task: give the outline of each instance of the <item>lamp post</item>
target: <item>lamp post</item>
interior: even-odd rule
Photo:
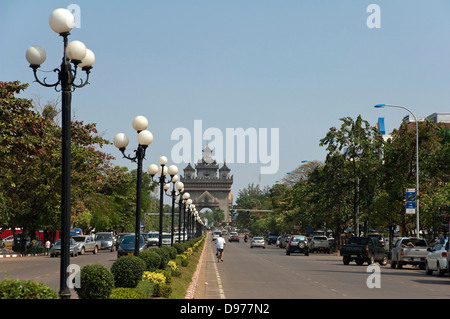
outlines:
[[[409,109],[403,106],[397,105],[382,104],[378,104],[373,107],[377,108],[392,107],[401,108],[407,110],[413,117],[415,121],[416,131],[416,233],[419,238],[419,137],[418,122],[416,117],[414,113]]]
[[[62,182],[61,205],[61,252],[60,275],[60,289],[59,294],[62,299],[70,299],[70,291],[67,284],[70,247],[70,209],[71,157],[71,105],[72,93],[76,88],[80,88],[88,84],[89,75],[95,60],[95,56],[81,41],[73,41],[68,44],[68,37],[74,26],[74,17],[71,12],[66,9],[56,9],[51,14],[49,18],[49,24],[52,30],[58,34],[63,38],[63,55],[62,62],[59,69],[55,68],[53,71],[58,73],[58,80],[52,84],[47,83],[45,77],[41,82],[37,75],[37,71],[46,59],[46,52],[41,46],[32,46],[27,49],[26,54],[26,58],[32,68],[34,76],[36,82],[46,87],[54,87],[56,91],[61,92],[62,98]],[[86,73],[86,78],[83,83],[82,79],[78,85],[74,83],[77,76],[77,69],[80,68]]]
[[[136,195],[136,207],[135,242],[135,248],[134,255],[139,257],[140,237],[141,209],[142,181],[142,164],[147,147],[153,142],[153,136],[151,132],[147,130],[148,124],[148,120],[142,116],[138,116],[133,119],[132,126],[137,132],[138,147],[135,151],[135,156],[132,157],[125,154],[125,150],[129,143],[129,138],[123,133],[116,134],[113,141],[114,145],[122,152],[124,158],[131,160],[133,162],[137,162],[137,172]]]
[[[157,173],[161,174],[160,175],[158,183],[160,187],[160,204],[159,227],[159,241],[158,246],[161,247],[162,245],[163,220],[163,206],[164,192],[169,188],[165,188],[166,181],[165,180],[167,174],[171,175],[170,176],[170,181],[178,173],[178,169],[175,165],[171,165],[168,169],[166,165],[168,160],[166,156],[161,156],[159,159],[160,168],[156,164],[152,164],[148,166],[148,171],[151,176],[152,180]]]
[[[183,242],[188,235],[189,227],[189,215],[190,207],[193,201],[191,200],[193,199],[188,198],[185,202],[183,218],[184,234],[185,236],[183,240]],[[187,217],[187,221],[186,219]]]
[[[183,242],[185,242],[185,233],[186,235],[185,226],[185,221],[186,203],[189,198],[190,198],[190,194],[186,192],[185,193],[183,188],[182,194],[183,193],[181,197],[180,196],[179,207],[179,222],[180,234],[182,230],[183,232]],[[182,214],[183,216],[183,227],[181,227],[182,223],[181,221],[182,219]],[[181,242],[181,238],[179,234],[179,242]],[[182,207],[181,203],[182,205],[183,203],[183,209]]]
[[[177,182],[178,180],[178,175],[173,175],[171,181],[173,185],[172,184],[172,189],[169,193],[168,191],[170,187],[170,184],[166,184],[164,187],[166,191],[166,194],[172,198],[171,220],[171,246],[173,246],[174,242],[174,225],[175,207],[175,203],[176,197],[180,195],[181,194],[181,190],[184,188],[184,184],[181,182]],[[178,170],[175,165],[171,165],[175,167],[173,168],[169,167],[169,175],[171,171],[173,172],[178,171]]]

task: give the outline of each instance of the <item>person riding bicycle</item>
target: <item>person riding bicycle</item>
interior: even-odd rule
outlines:
[[[223,263],[223,252],[225,243],[225,239],[221,236],[223,235],[221,233],[217,239],[216,238],[217,255],[221,254],[221,260]]]

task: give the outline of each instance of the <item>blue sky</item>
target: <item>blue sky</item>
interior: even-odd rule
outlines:
[[[0,81],[18,80],[32,84],[22,97],[39,97],[43,101],[56,99],[60,93],[35,83],[25,57],[27,46],[38,44],[46,49],[47,59],[40,69],[49,71],[59,66],[62,56],[62,40],[48,26],[48,17],[54,9],[76,4],[81,8],[81,27],[72,30],[70,40],[81,40],[97,55],[89,86],[75,91],[72,102],[73,115],[76,119],[98,124],[98,131],[111,141],[116,133],[125,132],[130,138],[129,154],[137,143],[131,124],[135,115],[147,116],[154,141],[148,150],[144,167],[157,161],[161,154],[169,157],[176,142],[170,139],[172,131],[181,127],[193,131],[195,120],[202,120],[203,130],[213,126],[225,132],[226,128],[278,128],[280,133],[279,148],[279,169],[277,174],[261,175],[261,184],[270,186],[306,160],[324,160],[326,151],[318,145],[331,126],[340,126],[339,118],[348,116],[356,118],[359,114],[374,125],[379,117],[384,117],[388,132],[398,126],[407,112],[393,108],[378,110],[373,108],[373,104],[384,103],[404,105],[421,117],[437,112],[449,112],[450,88],[450,4],[449,0],[409,1],[316,0],[276,1],[259,0],[199,1],[187,0],[161,1],[21,1],[3,0],[0,4],[0,26],[2,33],[0,48]],[[234,178],[233,194],[250,183],[259,183],[261,164],[230,164]],[[366,10],[371,3],[380,5],[381,28],[368,28],[366,21],[370,14]],[[118,157],[115,163],[135,169],[135,164],[121,158],[121,153],[112,146],[103,150]],[[39,73],[52,81],[54,73]]]

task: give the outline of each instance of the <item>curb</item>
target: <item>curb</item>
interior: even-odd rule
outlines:
[[[204,240],[205,240],[201,255],[197,265],[196,270],[194,274],[191,282],[187,290],[187,291],[186,295],[184,299],[193,299],[194,297],[195,290],[197,286],[199,275],[201,269],[206,248],[206,236]]]
[[[22,257],[22,255],[20,254],[3,254],[5,255],[0,255],[0,259],[3,258],[11,258],[18,257]]]

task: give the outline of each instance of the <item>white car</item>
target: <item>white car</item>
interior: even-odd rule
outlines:
[[[257,247],[261,247],[265,249],[265,241],[263,237],[253,237],[250,244],[250,248]]]
[[[438,240],[432,247],[427,249],[429,253],[426,257],[425,271],[427,275],[432,275],[434,271],[438,271],[437,272],[439,276],[444,276],[445,273],[448,272],[447,257],[448,244],[448,240],[446,240],[442,243]]]
[[[219,231],[214,231],[213,234],[212,240],[214,241],[220,236],[221,232]]]
[[[149,232],[147,238],[147,246],[158,246],[159,242],[159,232]]]
[[[163,233],[162,236],[162,245],[171,245],[171,234],[169,233]]]

